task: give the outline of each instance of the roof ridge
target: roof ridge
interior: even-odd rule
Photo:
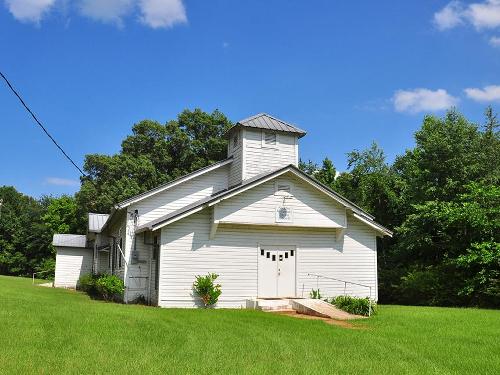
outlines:
[[[265,115],[275,120],[293,128],[299,131],[304,131],[304,130],[291,123],[287,122],[272,115],[265,113],[262,114]]]
[[[266,115],[270,117],[272,117],[266,113],[262,112],[257,114],[256,114],[240,120],[236,122],[239,123],[246,122],[262,116]]]

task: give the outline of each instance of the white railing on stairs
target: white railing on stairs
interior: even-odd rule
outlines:
[[[319,291],[319,280],[320,278],[325,279],[332,280],[344,283],[344,295],[346,295],[347,284],[350,284],[359,286],[369,288],[369,298],[371,302],[372,300],[372,286],[367,285],[355,282],[344,280],[339,279],[322,275],[313,273],[309,273],[306,275],[316,277],[317,290],[318,289]],[[371,307],[369,310],[369,317],[371,314]]]

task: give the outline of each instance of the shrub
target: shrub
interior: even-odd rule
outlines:
[[[322,297],[320,291],[320,289],[314,290],[316,289],[312,289],[310,293],[310,298],[315,299],[321,299]]]
[[[95,283],[98,277],[98,275],[88,274],[83,274],[79,279],[77,285],[77,289],[83,291],[91,296],[96,296],[97,292],[95,287]]]
[[[349,313],[359,315],[367,316],[376,313],[376,303],[372,301],[368,298],[358,298],[350,296],[338,296],[331,299],[330,303],[334,305],[338,308]]]
[[[209,273],[205,276],[198,275],[193,285],[193,289],[201,298],[206,308],[207,307],[216,304],[221,293],[221,284],[214,284],[214,282],[218,277],[218,275],[214,273]]]
[[[115,275],[101,275],[95,282],[95,288],[99,296],[100,296],[105,300],[109,301],[121,299],[125,290],[124,283],[120,278]]]
[[[115,275],[109,275],[107,274],[99,275],[86,274],[81,276],[77,285],[77,289],[82,290],[92,297],[102,299],[109,301],[114,300],[120,300],[122,297],[125,289],[123,281]]]

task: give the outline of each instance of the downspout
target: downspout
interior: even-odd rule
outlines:
[[[152,272],[152,264],[154,248],[155,244],[151,245],[149,261],[149,268],[148,287],[148,304],[151,305],[151,290]]]

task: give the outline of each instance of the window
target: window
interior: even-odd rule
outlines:
[[[233,149],[234,149],[238,146],[239,140],[239,138],[238,133],[235,133],[233,137],[233,141],[232,139],[233,145]]]
[[[268,132],[264,131],[262,134],[262,146],[265,147],[275,147],[277,144],[277,134],[272,132]]]

